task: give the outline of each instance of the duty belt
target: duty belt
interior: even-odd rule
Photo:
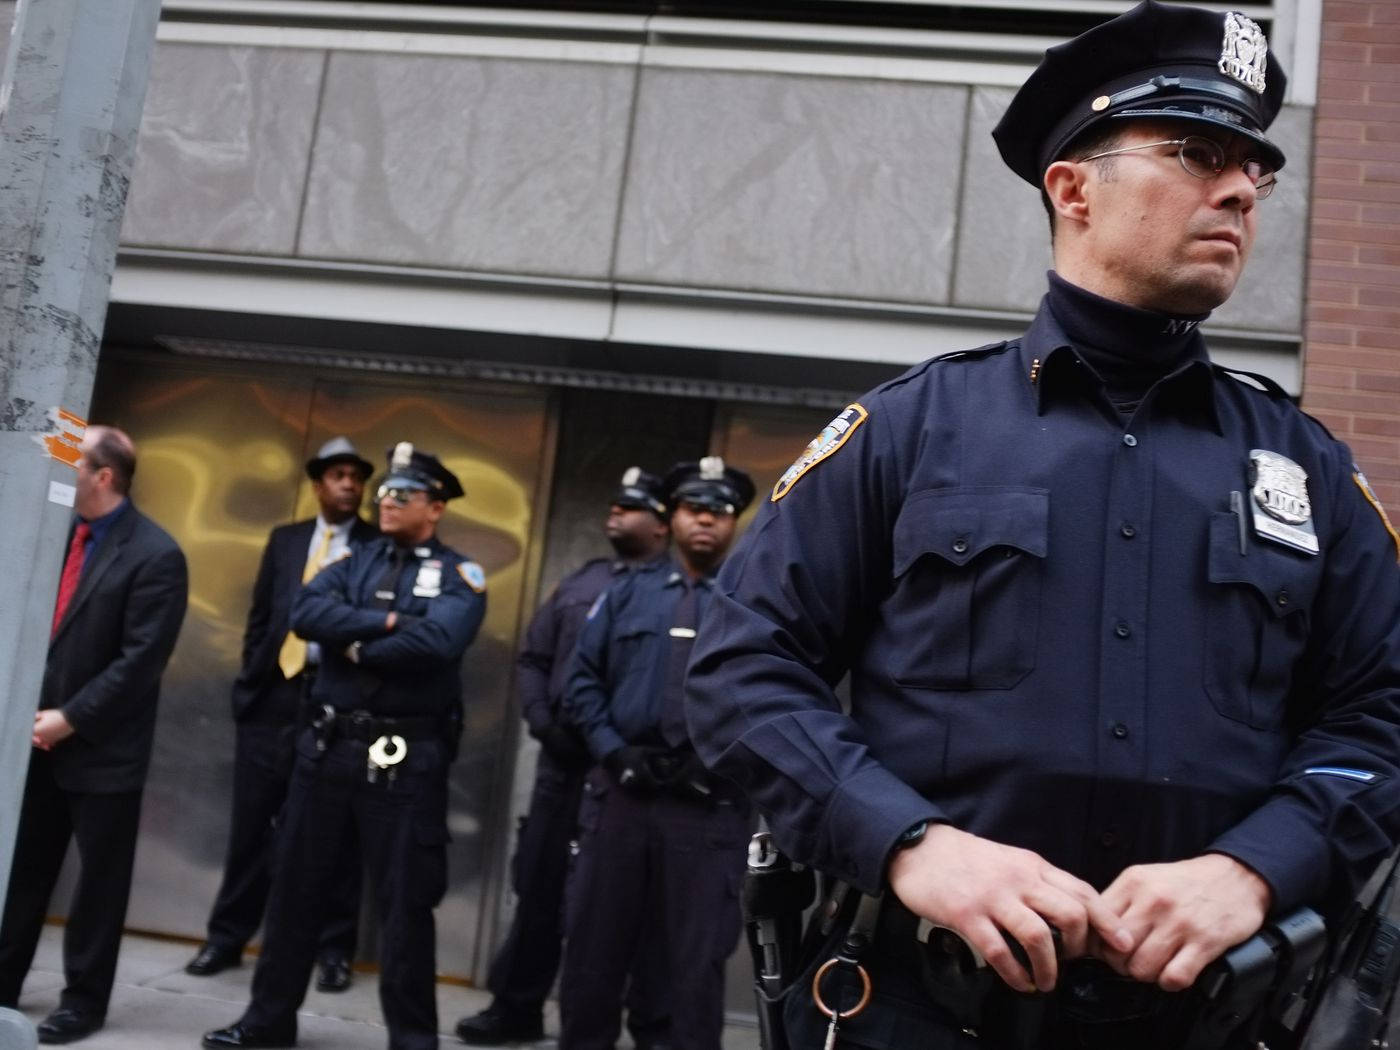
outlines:
[[[1240,1044],[1241,1030],[1256,1028],[1266,1013],[1277,1013],[1301,989],[1325,942],[1325,928],[1317,914],[1306,908],[1270,923],[1254,937],[1212,963],[1188,992],[1173,993],[1121,976],[1096,958],[1064,960],[1056,990],[1048,995],[1023,995],[1012,992],[988,967],[976,965],[967,946],[953,933],[922,922],[896,901],[888,898],[878,921],[875,949],[920,975],[925,994],[965,1030],[977,1033],[988,1045],[1009,1048],[1052,1046],[1066,1050],[1120,1050],[1124,1047],[1208,1050]]]
[[[423,716],[399,717],[380,717],[361,710],[346,713],[324,709],[322,717],[315,720],[312,724],[330,736],[336,736],[371,743],[383,737],[399,736],[409,741],[437,738],[443,734],[443,718]]]

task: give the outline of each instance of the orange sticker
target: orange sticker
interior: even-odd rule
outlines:
[[[36,437],[49,456],[74,468],[81,454],[78,446],[82,440],[87,424],[86,420],[60,408],[54,408],[49,411],[48,416],[56,432]]]

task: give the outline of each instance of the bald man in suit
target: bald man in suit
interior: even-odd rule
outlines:
[[[186,610],[188,579],[185,557],[171,536],[132,506],[128,493],[137,458],[129,437],[112,427],[88,427],[76,466],[75,518],[59,587],[10,880],[0,931],[0,1006],[15,1006],[35,951],[51,894],[70,840],[77,839],[81,865],[64,936],[65,985],[57,1008],[37,1027],[41,1044],[61,1044],[81,1039],[103,1025],[112,987],[129,893],[143,787],[151,754],[160,679],[174,646]]]

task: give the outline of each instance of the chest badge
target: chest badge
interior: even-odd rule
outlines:
[[[1319,554],[1319,544],[1312,518],[1312,510],[1307,487],[1307,474],[1299,464],[1275,452],[1255,448],[1250,453],[1250,475],[1253,522],[1256,535],[1309,554]]]
[[[442,562],[434,559],[425,561],[420,564],[413,588],[413,594],[418,597],[432,598],[438,596],[441,592]]]

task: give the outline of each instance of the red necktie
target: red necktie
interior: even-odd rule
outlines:
[[[84,559],[86,542],[91,532],[90,524],[80,520],[76,525],[65,560],[60,582],[51,631],[51,638],[55,635],[65,613],[77,589],[81,575]]]

